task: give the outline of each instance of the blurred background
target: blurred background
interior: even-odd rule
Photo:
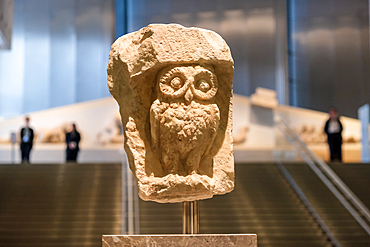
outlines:
[[[181,204],[160,204],[143,201],[137,197],[136,185],[128,167],[123,147],[122,129],[117,105],[108,91],[106,70],[110,47],[117,38],[153,23],[178,23],[188,27],[200,27],[220,33],[230,47],[235,64],[233,84],[234,96],[234,140],[236,176],[236,189],[232,193],[201,202],[201,233],[257,233],[260,246],[370,246],[370,198],[366,189],[370,183],[369,144],[370,61],[369,56],[369,0],[363,0],[75,0],[0,0],[0,246],[101,246],[101,234],[118,234],[181,233]],[[327,113],[332,106],[338,109],[343,129],[342,162],[331,162],[324,126],[329,117]],[[27,115],[30,119],[30,125],[35,134],[29,164],[21,164],[20,134]],[[73,122],[81,135],[80,150],[76,162],[66,164],[66,133],[70,131]]]

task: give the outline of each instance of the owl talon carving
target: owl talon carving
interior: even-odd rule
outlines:
[[[190,171],[190,175],[193,175],[198,173],[198,171],[194,170],[191,172]]]
[[[190,175],[198,173],[199,166],[202,159],[209,151],[216,136],[220,118],[219,109],[213,100],[218,88],[217,78],[212,67],[206,67],[198,65],[190,66],[179,66],[162,69],[157,79],[157,98],[152,104],[150,111],[150,120],[153,152],[158,154],[163,170],[167,173],[177,173],[182,170],[186,175]]]
[[[169,174],[173,174],[176,173],[175,167],[173,165],[169,164],[163,164],[163,168],[165,172]]]

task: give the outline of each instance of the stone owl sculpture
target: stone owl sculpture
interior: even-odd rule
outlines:
[[[173,66],[162,69],[157,79],[157,93],[158,97],[151,106],[150,113],[151,134],[153,151],[160,150],[160,161],[165,171],[169,173],[184,174],[196,174],[202,157],[209,152],[215,138],[219,123],[220,117],[219,109],[213,98],[217,92],[218,87],[216,75],[211,67],[207,67],[190,65],[191,66]]]
[[[140,197],[144,200],[149,200],[163,203],[189,201],[210,198],[216,194],[222,194],[232,191],[234,187],[234,165],[232,139],[232,86],[233,62],[229,48],[224,40],[217,34],[208,30],[196,28],[186,28],[177,24],[152,24],[138,31],[120,37],[112,46],[107,70],[108,74],[108,84],[110,91],[119,104],[124,132],[124,146],[131,169],[135,176]]]

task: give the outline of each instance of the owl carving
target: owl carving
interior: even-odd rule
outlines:
[[[152,149],[158,156],[163,169],[167,173],[190,175],[198,173],[199,166],[204,156],[208,154],[216,136],[220,120],[220,111],[214,99],[218,89],[218,85],[217,78],[212,66],[200,65],[186,65],[182,66],[173,66],[162,69],[158,74],[156,80],[156,98],[150,108],[150,126]]]
[[[171,203],[206,199],[232,191],[234,187],[234,162],[232,136],[232,85],[234,64],[229,47],[220,35],[210,30],[193,27],[185,27],[178,24],[151,24],[146,27],[118,38],[112,46],[107,69],[109,90],[119,104],[124,136],[124,145],[129,165],[135,177],[140,199],[165,203]]]

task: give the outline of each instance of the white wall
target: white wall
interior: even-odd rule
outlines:
[[[14,22],[12,46],[11,50],[0,50],[0,118],[6,118],[16,116],[21,114],[84,101],[106,97],[110,95],[106,85],[106,69],[110,47],[113,41],[114,33],[114,0],[34,0],[30,1],[24,0],[14,0]]]
[[[81,135],[81,144],[80,142],[81,151],[78,158],[79,162],[121,162],[122,156],[123,144],[107,145],[103,145],[99,143],[97,137],[98,133],[111,126],[111,124],[116,119],[118,112],[118,106],[115,100],[111,97],[74,104],[40,111],[29,114],[30,118],[30,125],[39,136],[46,130],[50,130],[65,123],[76,123],[77,128]],[[31,154],[31,162],[36,163],[63,163],[65,159],[65,143],[58,143],[54,144],[48,143],[40,143],[39,139],[34,142],[34,147]],[[10,138],[10,133],[14,132],[18,134],[21,128],[24,124],[24,115],[0,121],[0,139],[4,141]],[[0,145],[0,163],[10,163],[11,157],[11,146],[8,142]],[[20,163],[19,144],[15,144],[15,162]]]

